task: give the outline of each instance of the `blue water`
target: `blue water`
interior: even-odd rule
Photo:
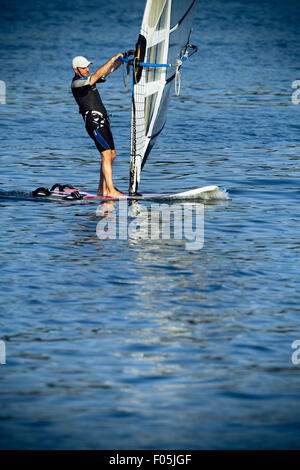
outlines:
[[[292,363],[292,341],[300,340],[298,252],[299,196],[298,167],[300,127],[300,105],[292,104],[292,82],[300,79],[300,9],[297,1],[200,1],[191,42],[199,45],[199,52],[183,66],[181,96],[172,100],[167,124],[145,166],[141,187],[142,191],[177,191],[214,183],[227,190],[232,201],[204,205],[205,233],[203,249],[187,250],[185,240],[99,239],[95,231],[101,216],[96,215],[97,204],[45,202],[7,196],[64,181],[90,191],[98,188],[99,156],[83,127],[69,88],[72,75],[71,60],[74,55],[85,55],[99,66],[117,52],[134,47],[144,9],[143,1],[54,1],[12,0],[1,7],[1,78],[6,84],[6,104],[0,104],[1,122],[1,255],[0,339],[6,344],[6,364],[0,365],[0,448],[5,449],[153,449],[231,449],[300,448],[300,365]],[[112,115],[112,128],[118,152],[113,174],[118,188],[125,191],[128,184],[130,90],[123,87],[121,68],[100,88],[103,100]]]

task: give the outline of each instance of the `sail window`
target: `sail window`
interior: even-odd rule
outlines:
[[[148,20],[148,24],[150,28],[155,28],[157,23],[161,16],[163,11],[164,7],[168,0],[152,0],[152,2]]]
[[[157,92],[155,93],[150,95],[145,98],[145,135],[148,135],[149,128],[151,123],[154,111],[158,93]]]
[[[162,62],[163,58],[165,43],[165,41],[161,41],[163,42],[158,43],[150,48],[148,49],[147,54],[146,62],[154,64],[157,64]],[[150,67],[146,69],[146,81],[147,83],[155,81],[161,79],[161,75],[164,71],[164,69],[162,68]]]

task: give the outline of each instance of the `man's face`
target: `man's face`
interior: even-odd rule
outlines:
[[[78,66],[78,70],[74,69],[76,74],[79,75],[78,71],[79,71],[81,76],[86,77],[88,77],[90,73],[89,70],[89,66],[83,68],[79,67]]]

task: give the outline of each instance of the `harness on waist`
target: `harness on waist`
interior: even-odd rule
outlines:
[[[84,120],[86,124],[91,126],[94,128],[103,128],[107,123],[109,126],[109,116],[105,115],[98,111],[86,111],[83,116]]]

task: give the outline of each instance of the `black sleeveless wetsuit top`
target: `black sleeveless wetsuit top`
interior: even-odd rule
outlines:
[[[85,77],[80,77],[77,75],[75,75],[72,81],[71,87],[73,95],[79,107],[79,112],[84,116],[87,111],[98,111],[105,117],[107,117],[107,112],[103,104],[99,93],[95,85],[90,85],[91,76]],[[104,81],[100,79],[99,81]]]

